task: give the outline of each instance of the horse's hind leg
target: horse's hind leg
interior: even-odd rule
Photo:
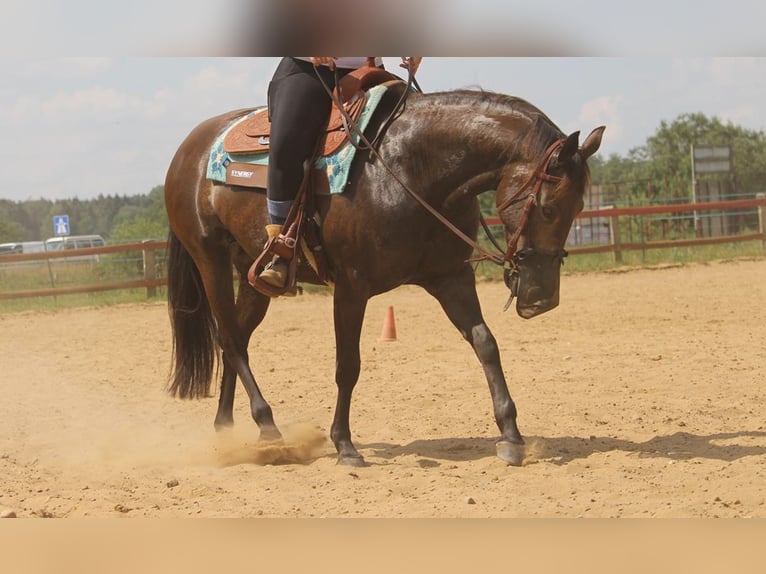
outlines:
[[[219,430],[233,426],[233,404],[235,391],[236,377],[236,372],[233,367],[229,364],[225,352],[222,356],[223,368],[218,407],[214,423],[215,430]]]
[[[251,330],[246,337],[240,327],[231,279],[232,272],[230,259],[227,252],[219,253],[209,253],[205,260],[204,266],[198,264],[209,303],[218,325],[219,343],[225,357],[224,375],[229,377],[222,381],[221,398],[226,408],[229,396],[233,391],[233,375],[227,372],[226,365],[230,366],[242,382],[249,397],[252,416],[261,431],[261,437],[269,439],[275,439],[281,436],[274,422],[271,408],[264,398],[257,384],[250,368],[247,347]],[[221,409],[219,401],[219,414]]]
[[[423,285],[426,290],[438,300],[450,320],[472,346],[482,366],[489,385],[495,419],[502,436],[497,445],[497,455],[510,465],[520,465],[523,460],[523,440],[518,429],[516,421],[517,411],[508,389],[501,365],[498,347],[494,337],[483,319],[475,287],[475,279],[471,267],[467,265],[459,275],[446,277]]]
[[[362,292],[358,285],[344,277],[339,277],[334,289],[334,318],[336,342],[336,383],[338,391],[336,407],[331,429],[331,438],[338,452],[338,463],[353,466],[365,466],[364,460],[352,443],[349,422],[351,397],[360,373],[360,359],[359,342],[367,301],[367,294]]]
[[[270,299],[251,288],[246,281],[240,281],[236,303],[237,315],[240,333],[244,340],[249,342],[252,333],[262,321],[269,307]],[[223,370],[218,408],[214,424],[216,429],[233,426],[233,407],[237,372],[230,363],[225,352],[222,357],[223,365]]]

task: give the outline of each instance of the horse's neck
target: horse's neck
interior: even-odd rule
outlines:
[[[526,131],[528,119],[523,117],[518,118],[483,112],[468,104],[421,106],[412,117],[415,127],[408,147],[417,160],[410,163],[418,173],[418,180],[424,189],[434,190],[435,193],[458,194],[469,195],[495,188],[499,182],[502,169],[512,161],[519,159],[517,154],[518,140]]]

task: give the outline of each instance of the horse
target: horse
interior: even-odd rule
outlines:
[[[482,90],[412,93],[397,113],[398,90],[389,90],[363,133],[375,146],[357,151],[344,192],[315,198],[321,225],[321,240],[332,276],[337,398],[330,433],[339,465],[362,466],[367,464],[352,441],[349,419],[352,395],[361,370],[360,335],[368,299],[405,284],[420,286],[438,301],[446,315],[476,353],[487,379],[499,434],[495,454],[508,465],[522,465],[525,443],[516,423],[517,410],[506,385],[497,342],[484,321],[476,290],[472,252],[480,221],[478,195],[493,189],[508,248],[500,262],[506,265],[506,278],[519,315],[529,319],[558,305],[560,272],[567,237],[589,183],[588,158],[598,150],[605,126],[597,127],[579,144],[579,131],[565,135],[545,114],[524,99]],[[264,195],[207,180],[205,165],[215,138],[232,122],[253,111],[245,108],[208,119],[193,129],[179,147],[168,168],[165,184],[165,202],[170,228],[168,243],[168,304],[173,340],[169,393],[186,399],[207,397],[218,366],[223,365],[215,424],[216,429],[232,426],[235,385],[238,376],[248,395],[251,414],[264,441],[282,437],[249,364],[249,339],[266,315],[271,299],[255,290],[247,281],[247,271],[266,243],[267,208]],[[302,263],[298,276],[302,283],[321,283],[312,268]],[[240,277],[236,291],[233,267]],[[435,210],[448,224],[428,213]]]

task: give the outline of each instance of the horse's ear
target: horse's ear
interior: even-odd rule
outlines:
[[[581,156],[586,159],[594,154],[599,149],[603,133],[607,126],[601,126],[594,129],[587,137],[580,149]]]
[[[558,154],[557,162],[560,166],[566,164],[574,155],[578,150],[580,131],[575,131],[567,137]]]

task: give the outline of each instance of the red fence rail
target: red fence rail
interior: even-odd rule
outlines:
[[[51,274],[51,284],[55,283],[52,278],[51,265],[52,260],[80,259],[84,257],[129,252],[141,252],[142,258],[143,278],[139,280],[129,280],[62,287],[53,286],[49,288],[21,290],[0,292],[0,300],[63,295],[123,289],[146,288],[148,297],[156,295],[156,287],[166,285],[166,278],[158,276],[156,252],[167,248],[167,241],[145,241],[137,243],[89,248],[63,250],[39,253],[17,254],[5,254],[0,257],[0,267],[8,267],[21,263],[44,261],[48,262],[48,269]]]
[[[697,246],[715,244],[732,243],[761,240],[764,251],[766,251],[766,222],[764,218],[766,211],[766,195],[758,194],[755,199],[735,200],[713,202],[659,205],[636,207],[611,207],[595,210],[582,211],[576,219],[609,218],[610,239],[609,244],[568,247],[569,253],[574,254],[613,252],[617,262],[621,261],[621,251],[674,247]],[[620,216],[638,216],[713,211],[739,210],[756,207],[758,218],[758,231],[754,233],[747,233],[714,237],[699,237],[695,238],[658,241],[628,242],[621,242],[619,220]],[[498,217],[487,218],[488,225],[498,225],[503,224]]]
[[[616,262],[621,261],[621,251],[672,247],[693,246],[761,240],[764,251],[766,251],[766,195],[760,194],[754,199],[699,203],[610,208],[584,211],[578,215],[578,219],[609,218],[610,238],[609,244],[569,247],[570,254],[613,252]],[[624,242],[620,240],[619,217],[727,210],[756,208],[758,216],[758,229],[756,233],[660,241]],[[93,284],[0,292],[0,300],[84,293],[121,289],[145,288],[148,296],[154,296],[157,287],[166,285],[167,280],[158,273],[156,262],[156,252],[166,250],[166,241],[146,241],[138,243],[27,254],[7,254],[0,257],[0,265],[40,261],[47,261],[50,271],[52,260],[129,252],[142,252],[143,279]],[[487,218],[487,223],[491,225],[501,225],[499,217]]]

